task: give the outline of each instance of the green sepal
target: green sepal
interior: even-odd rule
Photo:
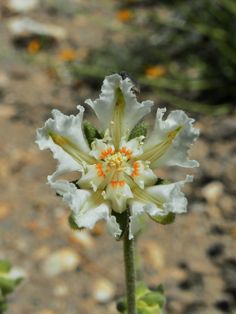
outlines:
[[[160,185],[169,184],[172,182],[170,180],[161,178],[158,178],[155,184],[156,185]]]
[[[128,227],[128,223],[127,216],[128,215],[127,210],[121,213],[118,213],[114,211],[112,211],[111,215],[114,216],[115,216],[116,220],[119,225],[121,230],[122,230],[121,235],[118,237],[116,237],[116,240],[121,240],[124,234]]]
[[[164,309],[166,298],[165,300],[164,291],[162,285],[157,286],[154,290],[150,290],[143,282],[141,282],[137,284],[136,291],[136,300],[137,314],[163,314],[163,307]],[[120,313],[127,314],[127,303],[125,298],[121,299],[117,302],[117,309]]]
[[[129,140],[133,139],[137,137],[144,136],[146,137],[147,131],[147,125],[144,123],[140,123],[136,125],[132,130],[129,136],[128,140]]]
[[[68,217],[68,222],[70,226],[73,230],[82,230],[84,229],[82,226],[82,228],[78,226],[75,220],[74,214],[72,212]]]
[[[175,214],[171,212],[166,215],[164,216],[151,216],[149,215],[150,218],[154,221],[160,224],[165,225],[173,223],[175,220]]]
[[[2,313],[6,311],[7,309],[7,304],[6,299],[2,298],[1,297],[0,295],[0,313]]]
[[[3,295],[5,295],[13,291],[17,284],[15,281],[16,280],[12,280],[10,279],[4,278],[0,276],[0,288],[2,292]]]
[[[5,260],[0,260],[0,273],[8,273],[10,271],[11,267],[12,267],[10,262]]]
[[[101,139],[102,137],[98,130],[89,122],[88,121],[84,121],[83,126],[84,133],[87,140],[91,148],[91,143],[96,139]]]

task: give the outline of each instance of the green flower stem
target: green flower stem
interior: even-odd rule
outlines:
[[[126,284],[127,304],[127,314],[136,314],[136,306],[135,293],[136,279],[136,275],[134,259],[134,240],[129,240],[129,232],[127,229],[124,235],[124,246],[123,244],[124,252],[125,276],[126,280]],[[129,219],[129,215],[127,215],[127,219]]]

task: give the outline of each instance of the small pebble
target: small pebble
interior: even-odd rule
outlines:
[[[69,248],[65,248],[52,253],[44,262],[42,268],[44,273],[48,276],[55,276],[61,273],[66,272],[72,271],[76,269],[80,263],[80,258],[78,254],[73,250]]]
[[[217,181],[213,181],[205,186],[202,190],[202,194],[205,198],[209,204],[216,204],[218,200],[219,200],[223,193],[224,187],[222,183]]]
[[[95,300],[99,303],[104,304],[109,302],[110,301],[111,301],[115,294],[115,288],[113,284],[109,281],[105,279],[100,279],[93,284],[93,296]]]
[[[0,205],[0,220],[2,220],[6,218],[10,215],[11,211],[11,208],[9,204],[4,202],[1,202]]]
[[[165,266],[165,259],[164,252],[161,246],[156,243],[157,242],[151,241],[147,241],[143,247],[142,252],[143,250],[143,255],[146,259],[147,263],[151,265],[154,269],[159,270]]]
[[[67,286],[62,284],[57,286],[53,289],[53,294],[58,297],[63,297],[68,295],[69,294],[69,290]]]
[[[12,10],[16,12],[23,13],[21,12],[26,12],[30,11],[34,9],[38,6],[39,2],[38,0],[22,0],[24,1],[16,0],[8,0],[8,2],[7,7]]]
[[[93,239],[89,232],[87,230],[83,230],[81,231],[70,231],[69,236],[69,237],[71,241],[80,245],[86,249],[93,249],[95,244]]]

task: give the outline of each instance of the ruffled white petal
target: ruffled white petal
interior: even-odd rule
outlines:
[[[114,74],[106,77],[103,83],[100,96],[97,100],[93,101],[89,99],[86,102],[95,112],[97,116],[101,123],[103,130],[110,128],[111,121],[115,121],[115,128],[120,128],[120,137],[130,132],[133,128],[146,114],[150,112],[153,102],[149,101],[145,101],[141,103],[138,102],[134,93],[132,90],[134,86],[129,78],[123,79],[119,74]],[[122,95],[122,103],[118,104],[118,100],[120,91]],[[117,110],[121,111],[117,114],[115,113],[116,109]],[[116,117],[119,117],[118,122]]]
[[[139,158],[146,160],[150,160],[152,168],[163,166],[175,166],[190,167],[190,168],[198,166],[198,162],[194,160],[188,160],[188,151],[191,145],[195,142],[199,135],[199,130],[193,127],[194,120],[189,118],[184,112],[180,110],[172,111],[168,116],[166,120],[163,120],[165,109],[158,109],[157,111],[155,125],[153,132],[152,132],[144,145],[144,154]]]
[[[107,192],[103,193],[104,198],[110,200],[111,204],[111,208],[116,212],[120,213],[124,212],[127,208],[127,200],[133,197],[132,191],[131,190],[128,184],[124,182],[122,185],[119,182],[117,183],[112,182],[107,185],[106,191]]]
[[[183,192],[181,192],[181,188],[183,187],[186,182],[191,182],[194,178],[191,176],[186,176],[185,180],[170,184],[157,185],[149,187],[143,190],[138,189],[134,189],[133,193],[134,195],[134,199],[139,202],[143,203],[144,209],[146,212],[152,216],[162,215],[166,215],[170,212],[177,213],[181,213],[186,212],[187,203],[187,199],[185,197]]]
[[[82,106],[78,106],[79,112],[76,116],[67,116],[63,114],[57,110],[52,110],[53,119],[47,120],[43,128],[37,129],[37,137],[36,142],[41,150],[50,149],[53,153],[54,158],[58,160],[59,162],[57,170],[54,174],[54,177],[64,173],[77,170],[80,171],[82,170],[82,163],[83,161],[91,163],[94,160],[88,156],[89,151],[89,147],[83,133],[82,124],[83,114],[84,110]],[[61,141],[62,145],[59,145]]]
[[[130,214],[129,233],[129,239],[133,239],[136,234],[142,229],[143,225],[143,216],[145,212],[144,209],[144,204],[135,200],[131,200],[129,203],[130,210]]]
[[[64,201],[67,203],[73,212],[75,221],[80,228],[87,228],[92,229],[96,223],[98,221],[103,219],[106,220],[107,226],[109,231],[113,236],[118,237],[121,233],[119,225],[116,221],[115,217],[110,215],[110,205],[108,201],[105,201],[101,194],[101,190],[95,193],[91,191],[79,189],[72,183],[65,180],[52,181],[52,177],[50,175],[48,178],[48,182],[51,187],[56,190],[56,192],[62,196]]]

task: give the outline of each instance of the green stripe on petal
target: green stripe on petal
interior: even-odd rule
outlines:
[[[59,146],[75,160],[79,162],[81,164],[84,162],[86,162],[90,164],[94,163],[94,159],[89,156],[89,155],[82,153],[78,146],[75,144],[70,140],[64,136],[61,135],[53,132],[49,130],[48,134],[52,139],[55,144]]]
[[[147,150],[139,157],[140,159],[149,161],[150,163],[151,164],[161,158],[168,150],[171,146],[173,141],[177,135],[181,130],[184,127],[182,126],[178,126],[177,128],[167,133],[166,138],[161,142],[154,146],[150,149]]]

